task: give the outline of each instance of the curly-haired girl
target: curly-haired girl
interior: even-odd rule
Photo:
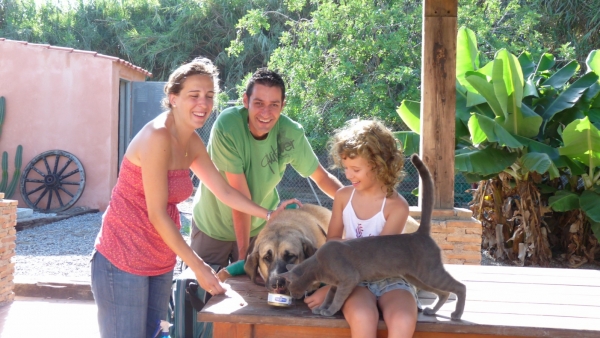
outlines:
[[[341,240],[345,231],[345,239],[373,236],[399,234],[403,232],[409,213],[408,202],[394,190],[401,180],[404,156],[395,137],[382,123],[374,120],[350,120],[344,128],[338,131],[330,141],[330,154],[336,167],[342,168],[352,185],[344,187],[337,191],[333,202],[332,215],[327,236],[328,240]],[[355,288],[344,304],[342,311],[350,326],[352,337],[376,337],[380,309],[388,329],[388,337],[412,337],[416,325],[418,300],[415,288],[401,277],[360,284]],[[327,286],[316,291],[313,295],[306,297],[305,301],[311,309],[321,304],[328,290]]]

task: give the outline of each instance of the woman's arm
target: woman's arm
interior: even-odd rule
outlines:
[[[202,288],[213,294],[219,294],[225,292],[214,272],[187,244],[171,218],[167,212],[168,192],[168,172],[171,159],[171,136],[166,128],[145,131],[144,146],[137,148],[142,170],[142,178],[149,219],[165,243],[191,268]]]

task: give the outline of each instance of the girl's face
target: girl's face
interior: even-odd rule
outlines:
[[[214,84],[210,76],[202,74],[197,74],[189,77],[185,80],[182,88],[179,94],[170,94],[170,98],[173,112],[189,122],[195,129],[201,128],[209,117],[213,109],[214,99],[215,94],[214,89]]]
[[[351,182],[355,189],[359,190],[365,190],[377,185],[377,180],[374,172],[371,166],[366,159],[360,156],[356,156],[356,157],[352,159],[347,157],[341,160],[345,173],[346,178]]]

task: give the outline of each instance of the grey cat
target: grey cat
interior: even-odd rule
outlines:
[[[429,170],[417,155],[412,155],[411,160],[417,169],[423,182],[423,197],[421,223],[416,233],[359,238],[343,241],[329,241],[316,251],[314,255],[297,265],[287,265],[289,271],[280,275],[286,279],[286,286],[294,298],[301,298],[307,290],[313,289],[314,284],[321,282],[332,286],[321,306],[313,309],[313,313],[329,317],[339,311],[347,298],[359,282],[369,282],[401,276],[422,290],[433,292],[439,297],[433,309],[429,308],[424,310],[424,315],[434,315],[446,301],[451,293],[457,294],[457,302],[455,310],[451,315],[451,320],[460,320],[464,310],[466,294],[466,286],[455,280],[444,268],[439,247],[430,235],[432,214],[434,199],[434,185]]]

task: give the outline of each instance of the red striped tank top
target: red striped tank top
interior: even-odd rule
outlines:
[[[166,273],[174,268],[176,261],[176,254],[168,247],[149,220],[145,196],[142,181],[142,169],[134,164],[124,157],[117,183],[113,189],[109,205],[103,216],[102,226],[95,243],[95,248],[113,264],[118,268],[129,273],[146,276],[154,276]],[[193,188],[188,169],[168,171],[168,197],[167,212],[179,229],[181,225],[177,204],[185,200],[191,195]]]

